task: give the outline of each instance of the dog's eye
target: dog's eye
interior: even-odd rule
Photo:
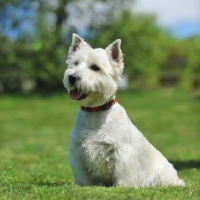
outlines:
[[[73,64],[76,66],[80,63],[77,61]]]
[[[99,71],[101,69],[95,65],[91,65],[93,66],[90,66],[91,70],[95,71]]]

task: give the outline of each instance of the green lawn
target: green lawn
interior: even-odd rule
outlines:
[[[179,172],[179,176],[185,180],[187,187],[161,187],[136,189],[132,188],[110,187],[79,187],[75,186],[71,169],[68,160],[68,154],[69,134],[72,128],[74,119],[78,106],[69,99],[66,93],[43,97],[35,95],[33,96],[0,96],[0,200],[8,199],[19,200],[41,199],[45,200],[56,199],[125,199],[150,199],[167,199],[183,199],[187,200],[196,199],[200,199],[200,92],[187,92],[182,90],[172,89],[159,89],[154,91],[122,92],[117,95],[118,102],[125,107],[129,116],[134,124],[141,130],[151,143],[165,155],[174,165]]]

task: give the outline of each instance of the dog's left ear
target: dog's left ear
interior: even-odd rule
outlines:
[[[118,63],[123,60],[123,55],[120,47],[121,45],[121,39],[118,39],[111,44],[105,49],[109,57],[110,58],[114,61]]]

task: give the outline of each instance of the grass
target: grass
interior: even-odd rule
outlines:
[[[185,180],[187,187],[165,187],[143,188],[136,189],[132,188],[112,187],[78,187],[74,185],[73,176],[68,160],[68,152],[69,134],[72,128],[75,115],[79,107],[69,99],[66,93],[43,97],[39,96],[13,96],[5,95],[0,96],[0,200],[12,199],[17,200],[42,199],[47,200],[60,199],[134,199],[138,200],[149,199],[149,200],[156,199],[200,199],[200,97],[199,93],[190,92],[174,89],[159,89],[151,91],[125,92],[118,93],[117,98],[121,105],[125,107],[129,116],[135,125],[141,130],[151,143],[165,155],[174,165],[179,172],[179,176]]]

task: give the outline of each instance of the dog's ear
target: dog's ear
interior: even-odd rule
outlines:
[[[120,47],[121,45],[121,39],[118,39],[111,44],[105,49],[109,57],[113,60],[118,63],[119,62],[123,60],[123,55]]]
[[[81,43],[85,43],[85,42],[81,37],[74,33],[73,33],[72,37],[72,41],[71,46],[69,52],[71,53],[75,52],[78,48],[80,48]]]

